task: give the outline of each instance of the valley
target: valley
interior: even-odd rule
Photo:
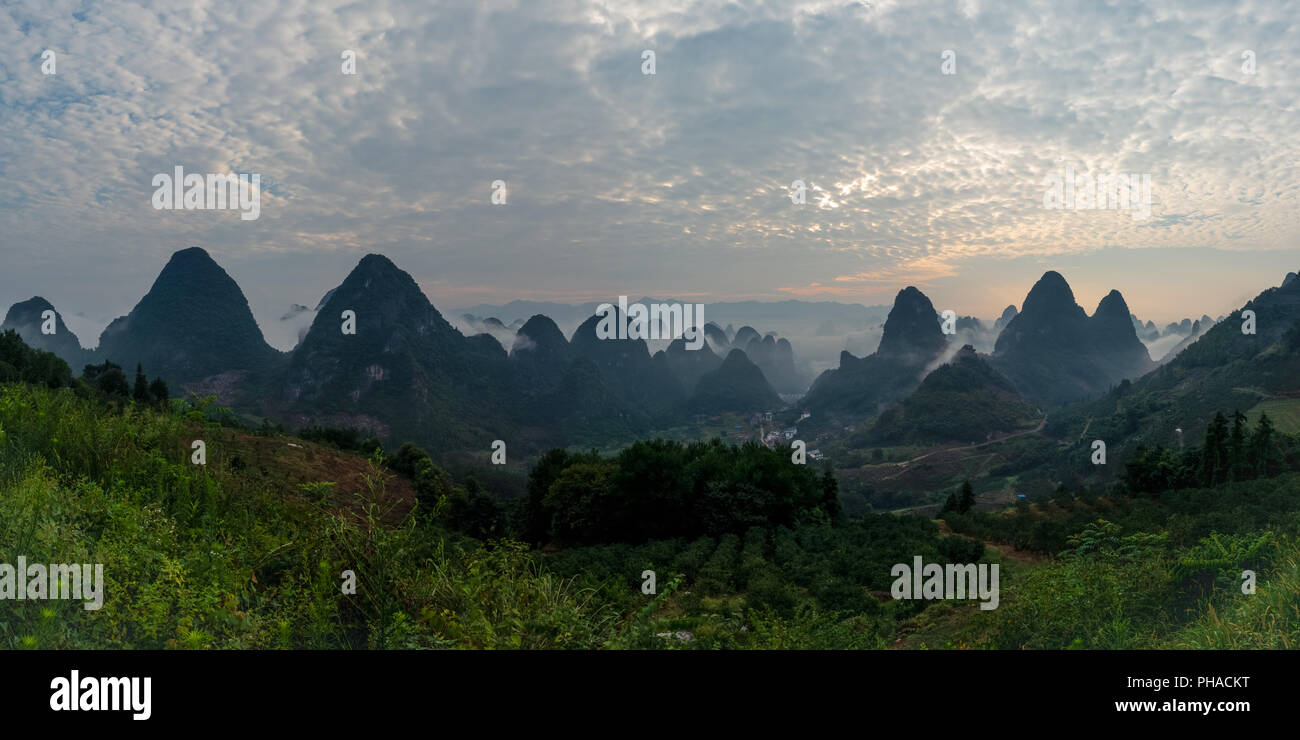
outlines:
[[[38,644],[138,647],[657,647],[1020,648],[1293,645],[1300,622],[1261,627],[1262,610],[1285,607],[1297,562],[1294,513],[1300,506],[1300,281],[1265,290],[1243,308],[1256,316],[1257,333],[1243,333],[1231,318],[1190,330],[1178,354],[1157,364],[1136,336],[1143,327],[1113,290],[1089,316],[1059,274],[1050,271],[1001,317],[995,341],[964,324],[949,335],[929,298],[912,286],[899,292],[872,353],[848,353],[797,394],[797,346],[751,327],[703,326],[698,350],[678,336],[657,348],[636,335],[602,337],[594,313],[566,336],[549,316],[480,322],[489,332],[465,336],[432,305],[409,275],[381,255],[368,255],[325,297],[292,353],[266,344],[238,287],[203,249],[175,254],[135,310],[110,325],[95,349],[85,349],[39,297],[9,309],[0,352],[0,508],[61,527],[111,563],[109,615],[150,598],[151,575],[123,566],[113,518],[129,514],[139,527],[161,510],[173,531],[157,554],[195,585],[151,619],[115,626],[94,615],[44,633],[25,611],[14,634]],[[919,559],[1003,567],[996,607],[889,598],[891,564]],[[344,563],[366,570],[372,600],[358,610],[327,594]],[[1243,601],[1225,587],[1234,567],[1267,572],[1262,599]],[[473,604],[446,596],[448,584],[480,594]],[[24,318],[48,313],[54,314],[52,335]],[[186,458],[194,438],[208,451],[201,465]],[[642,593],[641,573],[656,573],[657,593]],[[194,548],[207,541],[227,543],[207,557]],[[508,628],[502,609],[535,627]],[[115,497],[131,502],[132,512],[110,513]],[[310,558],[333,564],[320,573],[303,569]],[[546,603],[499,601],[534,592]],[[1147,587],[1131,590],[1139,565]]]

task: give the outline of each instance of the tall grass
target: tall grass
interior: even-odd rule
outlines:
[[[615,617],[567,582],[538,570],[526,548],[506,542],[490,547],[458,539],[408,517],[394,526],[384,526],[373,502],[382,497],[380,490],[347,511],[331,509],[307,495],[291,496],[269,488],[254,471],[233,469],[229,462],[239,443],[234,432],[197,420],[182,410],[167,415],[130,407],[117,412],[69,393],[12,385],[0,388],[0,562],[89,563],[103,563],[106,597],[102,610],[88,611],[77,601],[0,601],[0,648],[223,648],[596,647],[606,639]],[[190,441],[208,441],[207,466],[190,464]],[[342,592],[344,570],[357,575],[356,594]],[[373,469],[372,486],[382,489],[385,472]]]
[[[396,517],[380,509],[389,473],[373,460],[366,491],[355,502],[341,502],[328,481],[292,481],[233,463],[249,440],[179,401],[170,412],[108,407],[66,391],[0,384],[0,563],[103,563],[106,594],[102,610],[86,611],[78,601],[0,601],[0,649],[49,648],[289,649],[880,648],[895,642],[901,624],[922,607],[879,602],[871,594],[889,584],[862,577],[918,552],[962,562],[979,555],[954,547],[968,542],[940,538],[932,522],[906,517],[871,517],[834,527],[825,522],[722,538],[573,549],[542,561],[524,545],[506,540],[482,543],[443,529],[436,518]],[[1003,581],[1002,607],[991,613],[972,609],[950,633],[964,645],[1016,648],[1300,648],[1300,521],[1270,484],[1256,481],[1240,498],[1251,505],[1199,515],[1191,506],[1163,526],[1183,539],[1097,529],[1079,554],[1034,565]],[[1193,533],[1213,525],[1247,529],[1245,522],[1283,522],[1274,547],[1261,526],[1187,547]],[[1247,566],[1258,570],[1258,593],[1241,595],[1235,574]],[[639,575],[647,567],[663,574],[658,595],[641,594]],[[207,441],[207,465],[190,464],[191,441]],[[1256,487],[1269,516],[1251,516]],[[349,570],[356,580],[355,594],[343,590]]]
[[[1178,633],[1171,641],[1171,647],[1221,649],[1300,649],[1300,544],[1291,539],[1283,548],[1283,553],[1274,566],[1259,574],[1256,594],[1235,593],[1227,602],[1218,605],[1208,604],[1203,616]]]

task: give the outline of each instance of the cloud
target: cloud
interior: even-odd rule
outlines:
[[[384,251],[425,284],[444,286],[446,304],[478,299],[487,285],[503,300],[546,295],[637,294],[663,289],[714,296],[868,295],[885,281],[926,282],[982,261],[1083,254],[1110,247],[1282,250],[1298,242],[1299,79],[1289,72],[1300,32],[1284,3],[1165,2],[1117,6],[1022,0],[998,3],[558,0],[552,3],[261,0],[254,2],[95,4],[19,2],[0,6],[0,177],[0,220],[4,257],[0,296],[17,299],[37,288],[66,313],[122,314],[139,298],[169,252],[197,243],[212,252],[246,289],[264,327],[290,304],[315,300],[365,252]],[[154,211],[149,179],[179,164],[193,172],[259,172],[264,186],[261,218],[240,222],[237,213]],[[1083,173],[1150,173],[1154,194],[1151,220],[1111,211],[1045,211],[1041,181],[1069,166]],[[808,205],[792,205],[787,190],[795,178],[809,183]],[[508,182],[508,204],[490,205],[490,182]],[[342,50],[356,50],[358,75],[341,74]],[[57,75],[40,74],[41,52],[57,52]],[[657,52],[656,75],[640,74],[644,49]],[[944,49],[956,52],[956,75],[939,73]],[[1256,73],[1241,70],[1244,49],[1255,52]]]
[[[880,291],[891,292],[902,286],[927,286],[937,279],[957,276],[958,272],[954,265],[935,257],[907,258],[894,264],[888,264],[871,271],[861,271],[851,274],[835,276],[829,284],[815,282],[802,286],[780,288],[783,292],[800,296],[808,296],[825,294],[836,295],[861,295],[865,293],[876,294]]]

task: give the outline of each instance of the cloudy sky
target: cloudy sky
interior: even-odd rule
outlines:
[[[338,2],[327,0],[119,3],[9,0],[0,6],[0,302],[49,297],[89,345],[109,318],[129,312],[173,250],[202,245],[239,281],[265,329],[292,303],[313,304],[367,252],[383,252],[414,276],[440,308],[523,299],[577,302],[643,294],[709,300],[800,298],[886,304],[904,284],[921,286],[940,308],[989,317],[1016,303],[1045,269],[1062,271],[1089,312],[1110,288],[1121,289],[1135,313],[1158,322],[1227,312],[1300,265],[1300,28],[1300,7],[1284,2],[980,2],[872,2],[625,0]],[[261,218],[241,221],[237,212],[154,210],[152,179],[180,165],[195,173],[260,173]],[[1151,216],[1135,220],[1133,211],[1044,208],[1045,178],[1075,173],[1150,175]],[[507,204],[490,203],[494,180],[506,181]],[[807,203],[791,203],[792,181],[807,183]],[[356,75],[342,74],[343,50],[356,51]],[[644,50],[655,52],[655,75],[642,74]],[[54,51],[55,74],[42,73],[46,49]]]

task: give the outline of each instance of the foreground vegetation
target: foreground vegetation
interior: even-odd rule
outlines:
[[[270,428],[240,429],[207,399],[169,399],[137,370],[139,396],[108,367],[76,378],[41,354],[17,356],[0,345],[1,368],[13,382],[0,385],[0,562],[103,563],[104,608],[89,612],[76,601],[0,601],[0,648],[582,648],[1293,648],[1300,644],[1300,473],[1290,469],[1293,440],[1275,430],[1206,435],[1213,455],[1159,451],[1138,459],[1127,482],[1106,493],[1060,490],[1054,498],[992,512],[973,510],[971,490],[935,492],[951,499],[940,519],[840,512],[834,476],[790,465],[786,454],[754,446],[644,442],[612,455],[556,450],[534,465],[525,496],[503,501],[471,475],[455,478],[410,444],[388,453],[375,441],[319,428],[296,438]],[[1002,568],[1000,608],[981,612],[975,602],[893,600],[891,567],[918,557],[940,563],[997,562]],[[1150,492],[1150,480],[1178,480],[1181,488]],[[206,442],[206,464],[192,462],[194,440]],[[1241,592],[1245,570],[1256,573],[1256,593]],[[645,593],[646,570],[655,573],[655,594]],[[355,593],[344,593],[349,571],[356,579]]]

